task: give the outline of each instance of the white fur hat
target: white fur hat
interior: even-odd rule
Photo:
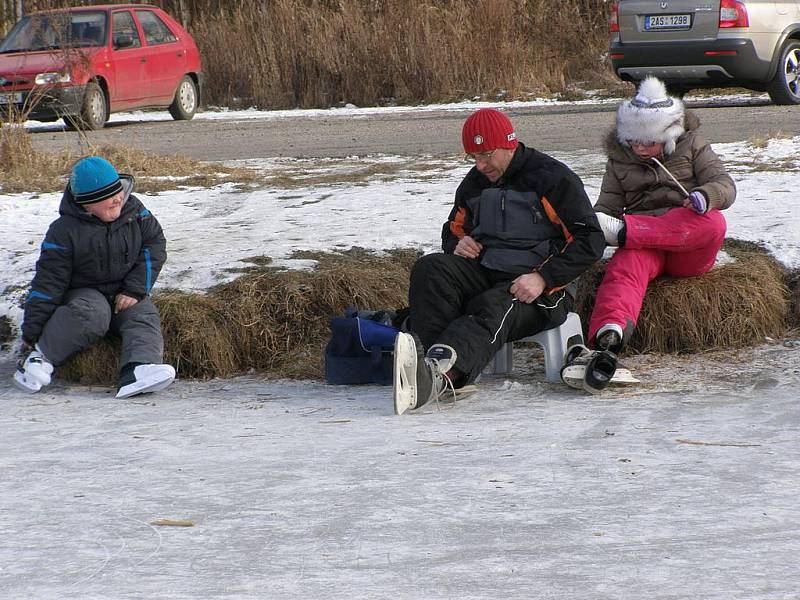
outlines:
[[[655,77],[648,77],[640,83],[636,96],[631,100],[624,101],[620,106],[617,113],[617,138],[622,145],[629,146],[628,140],[640,142],[665,142],[664,154],[670,154],[674,151],[677,138],[684,133],[684,105],[680,99],[668,95],[664,83]]]

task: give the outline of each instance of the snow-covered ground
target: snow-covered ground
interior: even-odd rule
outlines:
[[[438,247],[441,224],[447,217],[455,188],[470,166],[456,157],[409,158],[383,155],[324,160],[269,159],[243,162],[278,178],[285,173],[298,180],[292,187],[271,187],[243,193],[230,184],[211,189],[189,189],[153,195],[140,194],[146,206],[158,217],[168,237],[169,258],[158,285],[199,291],[234,276],[229,269],[242,266],[239,260],[261,255],[280,260],[299,249],[330,250],[360,246],[373,249],[414,246],[432,250]],[[800,267],[800,205],[796,198],[800,173],[800,158],[796,155],[799,137],[773,140],[761,148],[745,142],[713,146],[729,165],[738,187],[737,201],[725,214],[729,223],[729,237],[764,242],[786,266]],[[0,195],[0,265],[5,277],[0,289],[0,312],[18,321],[20,314],[16,307],[30,281],[44,232],[57,213],[61,193]],[[590,198],[596,199],[604,166],[604,157],[597,153],[555,154],[583,178]],[[323,177],[336,183],[313,184],[314,179]],[[379,173],[361,176],[363,171]],[[303,185],[303,177],[313,183]]]
[[[449,408],[428,407],[400,418],[393,416],[387,387],[327,386],[318,382],[265,381],[256,376],[206,382],[180,381],[160,394],[115,402],[111,389],[57,383],[36,396],[26,396],[11,386],[12,361],[0,358],[0,598],[12,600],[46,599],[476,598],[786,600],[798,598],[797,557],[800,553],[800,407],[800,350],[796,341],[774,340],[758,348],[685,357],[643,355],[628,360],[643,384],[590,397],[545,380],[539,354],[522,348],[513,375],[483,379],[479,391]],[[275,174],[303,172],[310,182],[243,193],[225,187],[142,196],[168,232],[170,258],[158,284],[198,290],[232,276],[227,269],[254,255],[285,258],[295,249],[435,247],[455,189],[468,165],[437,156],[421,163],[394,156],[368,156],[332,161],[270,160],[249,165]],[[800,267],[799,136],[756,147],[745,143],[716,145],[737,182],[740,197],[727,214],[730,236],[764,242],[786,266]],[[59,194],[0,196],[0,313],[19,318],[15,305],[30,279],[44,230],[56,214]],[[604,162],[600,154],[558,155],[584,178],[590,198],[596,197]],[[333,174],[339,183],[314,184],[317,176]],[[387,173],[364,180],[359,173],[367,168]]]

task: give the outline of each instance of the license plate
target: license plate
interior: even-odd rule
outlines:
[[[4,105],[14,103],[22,103],[22,93],[18,92],[16,93],[8,93],[0,94],[0,105]]]
[[[679,29],[689,29],[691,25],[691,14],[674,14],[670,15],[645,15],[644,28],[646,30]]]

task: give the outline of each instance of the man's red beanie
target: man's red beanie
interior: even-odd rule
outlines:
[[[470,115],[464,123],[462,131],[462,140],[464,149],[467,154],[486,152],[500,148],[515,149],[518,143],[512,123],[506,115],[495,109],[489,108],[483,108]]]

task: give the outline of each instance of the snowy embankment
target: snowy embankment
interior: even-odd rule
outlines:
[[[198,291],[235,276],[231,269],[243,266],[241,260],[256,256],[269,256],[281,264],[295,249],[334,250],[358,246],[374,249],[412,246],[431,251],[438,247],[441,223],[447,218],[455,188],[470,166],[456,158],[431,157],[424,161],[397,156],[356,156],[345,159],[278,159],[245,161],[241,163],[279,178],[287,174],[295,180],[291,187],[282,185],[240,193],[229,184],[210,189],[187,189],[140,197],[160,220],[168,238],[169,258],[158,285]],[[800,135],[755,146],[746,142],[715,145],[738,184],[738,200],[726,213],[730,237],[764,243],[782,263],[791,268],[800,267],[800,205],[796,197],[800,172],[800,160],[795,157]],[[0,292],[0,313],[19,321],[18,304],[32,276],[43,234],[57,213],[60,193],[0,195],[0,267],[5,277]],[[595,152],[556,156],[582,176],[590,198],[596,198],[604,164],[603,156]],[[305,261],[294,266],[308,266]]]

